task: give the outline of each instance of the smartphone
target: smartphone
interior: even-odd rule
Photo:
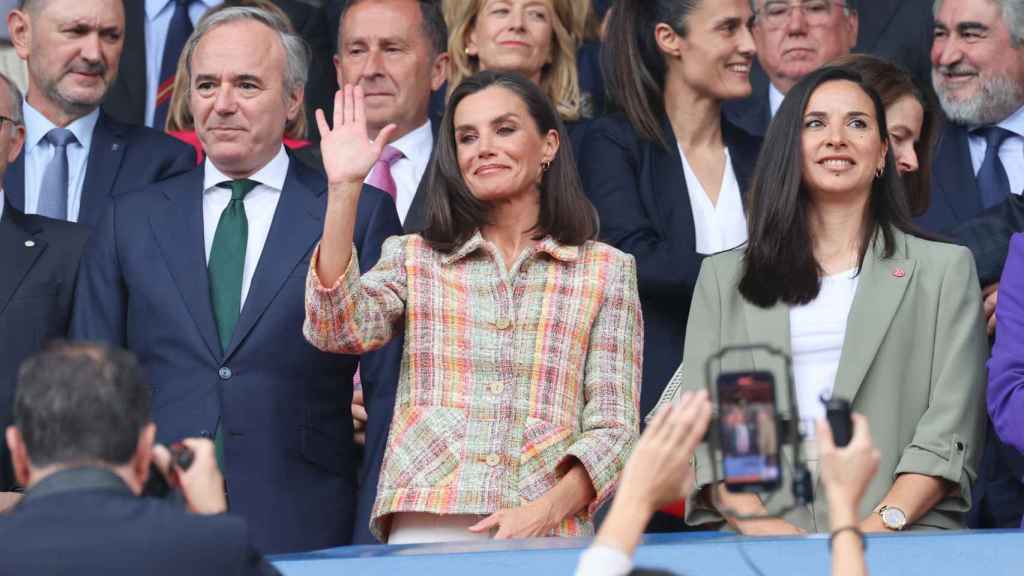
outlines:
[[[781,473],[779,453],[779,431],[775,393],[775,380],[772,373],[763,371],[721,373],[717,380],[719,442],[722,452],[724,482],[729,492],[769,492],[779,487],[781,480]]]

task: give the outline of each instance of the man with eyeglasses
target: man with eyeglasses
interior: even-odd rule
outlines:
[[[751,23],[751,30],[757,50],[757,58],[768,79],[767,86],[756,88],[749,98],[725,104],[725,111],[731,121],[752,134],[762,136],[788,90],[806,75],[838,57],[849,53],[857,41],[859,24],[857,11],[850,0],[843,2],[832,0],[750,0],[754,14]]]

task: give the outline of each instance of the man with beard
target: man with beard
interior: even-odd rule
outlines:
[[[7,201],[20,211],[95,226],[115,195],[142,188],[147,184],[187,170],[196,165],[193,148],[153,130],[119,123],[98,109],[117,75],[124,34],[124,13],[122,0],[20,0],[19,8],[7,15],[11,38],[19,57],[28,62],[29,88],[24,108],[26,139],[23,152],[6,172],[3,185]]]
[[[1018,201],[1024,189],[1024,57],[1024,0],[936,0],[934,41],[931,53],[933,84],[949,122],[943,130],[935,157],[932,195],[929,209],[917,222],[932,232],[955,232],[954,227],[965,223],[975,225],[979,216],[999,210],[1001,206]],[[1024,508],[1024,457],[1001,444],[989,428],[988,441],[976,485],[969,524],[973,527],[1018,527]],[[985,310],[991,321],[998,293],[998,284],[984,286]],[[1009,241],[993,237],[987,243]],[[977,246],[970,246],[978,257]]]

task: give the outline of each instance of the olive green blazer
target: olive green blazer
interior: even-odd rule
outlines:
[[[884,258],[880,234],[865,255],[849,317],[833,395],[852,400],[854,410],[868,417],[873,441],[882,454],[879,471],[867,490],[859,511],[864,517],[881,502],[899,473],[917,473],[938,477],[960,486],[916,523],[914,528],[962,528],[971,503],[970,494],[984,442],[986,362],[988,351],[979,285],[971,253],[964,247],[931,241],[894,231],[895,251],[891,258]],[[705,388],[705,361],[725,345],[768,344],[789,354],[791,347],[788,306],[780,303],[765,310],[744,300],[737,288],[742,272],[743,246],[704,260],[690,310],[683,361],[658,405],[677,397],[681,390]],[[781,377],[781,363],[766,354],[744,352],[726,356],[712,371],[725,370],[772,370]],[[799,507],[784,516],[793,523],[810,531],[828,530],[827,506],[819,482],[814,507]],[[792,454],[788,447],[783,450],[784,487],[765,500],[770,512],[792,502],[790,483]],[[687,510],[687,523],[698,524],[720,521],[721,517],[703,501],[691,495]],[[700,446],[695,456],[696,489],[713,482],[707,445]],[[780,411],[791,405],[784,385],[776,392]]]

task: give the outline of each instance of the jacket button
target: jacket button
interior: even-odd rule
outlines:
[[[220,379],[224,380],[228,380],[232,378],[232,373],[231,369],[225,366],[220,368],[218,372]]]
[[[504,384],[501,382],[496,382],[491,384],[491,392],[496,395],[501,394],[504,389]]]
[[[485,462],[488,466],[493,467],[497,467],[500,462],[500,457],[496,454],[491,454],[486,457]]]
[[[211,433],[207,430],[204,429],[199,432],[199,435],[201,438],[208,439],[212,437]]]
[[[964,445],[962,442],[958,441],[956,442],[955,443],[955,447],[957,451],[963,451],[964,449]]]
[[[498,330],[505,330],[507,329],[512,325],[508,318],[502,317],[495,320],[495,325]]]

